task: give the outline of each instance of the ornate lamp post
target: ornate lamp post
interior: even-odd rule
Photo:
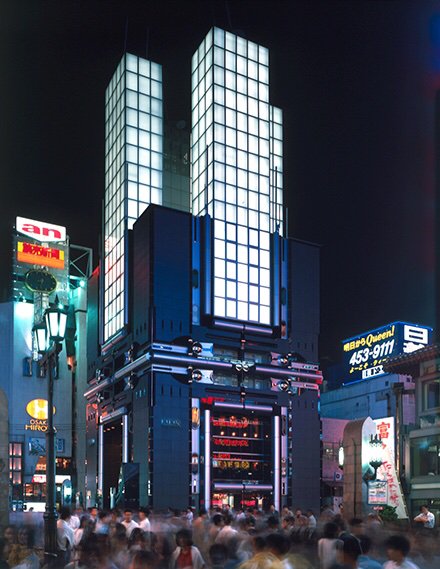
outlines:
[[[370,448],[370,459],[369,463],[371,467],[372,467],[374,471],[374,475],[373,480],[376,480],[378,468],[383,464],[382,456],[382,440],[379,435],[375,434],[374,436],[370,434],[370,442],[369,440]]]
[[[39,362],[41,366],[46,366],[48,373],[48,393],[47,400],[48,404],[47,415],[46,452],[46,505],[44,517],[44,547],[46,563],[51,565],[56,560],[57,544],[57,535],[56,488],[55,484],[56,474],[55,431],[53,424],[54,413],[53,398],[54,377],[53,371],[58,365],[58,355],[61,350],[65,334],[67,321],[67,312],[59,306],[57,298],[55,307],[45,310],[44,321],[34,327],[38,352],[43,356]]]

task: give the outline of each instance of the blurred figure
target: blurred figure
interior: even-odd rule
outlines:
[[[386,552],[389,559],[383,566],[383,569],[419,569],[418,566],[407,558],[410,550],[410,542],[404,535],[392,535],[385,541]]]
[[[124,518],[122,522],[121,521],[122,525],[126,528],[127,537],[130,537],[132,531],[139,526],[132,518],[132,511],[129,507],[124,510]]]
[[[57,544],[58,562],[63,567],[70,562],[71,553],[74,545],[74,533],[72,528],[69,524],[71,513],[69,508],[64,507],[60,509],[59,518],[56,523],[57,529]]]
[[[146,539],[144,531],[139,527],[133,529],[129,538],[128,539],[128,548],[131,555],[138,551],[146,549]]]
[[[382,565],[378,561],[371,558],[368,554],[371,551],[372,541],[368,535],[363,534],[358,537],[360,542],[362,553],[358,559],[358,564],[360,569],[381,569]]]
[[[126,569],[130,562],[130,558],[128,550],[128,545],[127,532],[125,526],[121,523],[117,523],[112,531],[110,535],[110,557],[118,569]],[[104,534],[101,534],[102,539],[106,537]]]
[[[358,537],[364,533],[364,527],[363,520],[360,518],[355,518],[357,517],[350,519],[349,524],[349,530],[351,534],[356,536],[357,537]]]
[[[229,541],[235,537],[236,537],[238,532],[232,526],[232,516],[227,512],[223,517],[223,526],[218,532],[215,539],[215,543],[222,543],[227,546]]]
[[[420,508],[420,514],[414,518],[414,522],[423,525],[424,528],[431,529],[435,528],[435,518],[434,513],[430,512],[427,505],[422,505]]]
[[[338,538],[339,532],[338,526],[332,522],[327,522],[324,527],[323,536],[318,542],[318,554],[319,564],[321,569],[329,569],[336,561],[339,542]]]
[[[209,560],[211,569],[224,569],[226,565],[228,557],[228,553],[227,549],[225,545],[221,543],[214,543],[209,549]]]
[[[12,546],[7,562],[10,568],[23,569],[40,569],[40,561],[34,549],[35,541],[35,535],[32,529],[25,526],[18,529],[17,538],[17,543]]]
[[[129,566],[129,569],[156,569],[158,562],[157,556],[154,552],[150,551],[145,551],[137,551],[134,556]]]
[[[5,527],[3,534],[4,542],[4,547],[3,554],[6,560],[8,559],[9,555],[12,550],[13,546],[17,543],[17,527],[13,525],[9,525]]]
[[[150,532],[151,530],[151,525],[149,519],[149,510],[146,508],[141,507],[139,510],[139,527],[145,532]]]
[[[343,569],[358,569],[358,559],[362,553],[360,543],[358,538],[351,534],[346,533],[339,537],[337,559],[337,563],[331,567],[338,568],[343,567]]]
[[[205,564],[199,550],[193,544],[191,531],[186,529],[180,529],[176,535],[176,540],[177,546],[171,557],[170,569],[184,569],[188,568],[197,569],[203,569]]]
[[[103,510],[98,512],[95,528],[95,532],[98,534],[109,535],[110,524],[112,519],[110,512],[106,511],[107,510]]]
[[[9,569],[9,566],[6,560],[5,555],[5,542],[4,538],[0,538],[0,569]]]
[[[312,510],[308,509],[310,510],[307,510],[308,525],[309,529],[313,531],[316,529],[317,525],[317,521],[314,515]]]
[[[282,564],[284,569],[294,569],[294,568],[287,557],[288,552],[290,547],[290,543],[288,539],[285,535],[278,533],[273,533],[266,536],[265,542],[266,550],[272,554],[275,555]]]

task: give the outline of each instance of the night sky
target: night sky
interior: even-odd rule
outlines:
[[[284,109],[285,197],[289,210],[289,235],[322,245],[321,312],[321,360],[324,365],[339,359],[341,339],[398,319],[434,326],[435,210],[434,119],[436,90],[440,88],[440,6],[439,2],[351,1],[188,1],[152,0],[144,2],[3,0],[0,4],[0,165],[0,257],[3,287],[10,267],[10,231],[17,215],[67,226],[72,242],[97,249],[101,222],[101,203],[104,193],[104,90],[124,50],[163,64],[166,119],[190,121],[190,58],[210,27],[217,25],[270,48],[271,74],[271,103]]]

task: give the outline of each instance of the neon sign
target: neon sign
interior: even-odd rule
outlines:
[[[245,447],[249,447],[249,442],[248,440],[236,439],[218,438],[214,438],[214,445],[219,446]]]
[[[256,419],[249,419],[245,417],[238,418],[234,416],[230,416],[229,418],[212,418],[212,422],[213,426],[226,428],[228,427],[242,429],[248,428],[250,426],[259,426],[260,422]]]
[[[29,264],[34,264],[59,269],[64,269],[64,251],[54,248],[19,241],[17,244],[17,261]]]

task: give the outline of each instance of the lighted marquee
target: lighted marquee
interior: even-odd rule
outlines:
[[[65,258],[64,251],[60,249],[44,246],[26,242],[18,241],[17,246],[17,261],[23,263],[61,269],[63,269],[65,265]]]
[[[343,341],[345,377],[351,380],[366,379],[383,374],[383,363],[388,358],[399,354],[410,353],[426,346],[431,342],[432,328],[415,324],[400,322],[395,322],[385,326],[366,332]]]
[[[211,415],[212,465],[212,476],[213,482],[234,482],[238,480],[263,484],[271,483],[272,443],[272,420],[270,416],[261,416],[226,413]]]

